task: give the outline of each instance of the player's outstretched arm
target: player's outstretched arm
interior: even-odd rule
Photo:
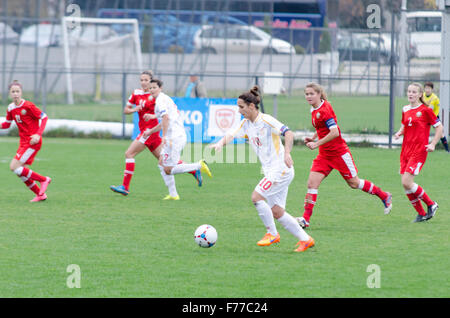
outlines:
[[[6,121],[2,123],[1,122],[0,129],[7,129],[11,126],[11,122]]]
[[[212,144],[211,143],[208,147],[213,149],[217,152],[220,152],[223,147],[224,146],[230,142],[234,139],[234,136],[230,135],[225,135],[221,140],[216,143]]]
[[[124,114],[129,115],[127,114],[132,114],[132,113],[140,111],[142,108],[142,106],[138,105],[135,107],[134,108],[130,105],[126,105],[124,108]]]

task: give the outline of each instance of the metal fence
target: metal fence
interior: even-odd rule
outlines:
[[[399,66],[400,58],[399,49],[400,37],[398,29],[350,29],[315,27],[300,29],[289,28],[283,32],[288,32],[292,50],[278,55],[276,49],[267,50],[268,46],[274,48],[281,42],[274,36],[280,28],[268,25],[263,28],[269,38],[264,51],[252,40],[252,33],[248,32],[238,43],[246,48],[236,49],[232,43],[236,39],[231,36],[236,28],[243,30],[247,26],[217,23],[208,24],[212,28],[221,26],[224,35],[217,35],[218,41],[226,44],[223,48],[217,42],[214,50],[205,50],[206,46],[194,46],[194,37],[206,24],[192,23],[178,23],[166,18],[166,21],[140,21],[143,69],[152,69],[156,75],[164,80],[166,91],[174,96],[183,96],[189,75],[196,73],[204,83],[210,97],[235,97],[237,93],[256,83],[260,83],[266,72],[275,71],[283,73],[284,95],[290,98],[298,98],[307,82],[314,81],[321,83],[330,95],[357,95],[386,96],[390,94],[393,80],[397,87],[396,96],[403,96],[405,84],[414,81],[434,81],[439,92],[439,59],[416,59],[414,46],[407,33],[408,56],[403,65]],[[21,37],[27,28],[33,25],[45,23],[53,25],[56,34],[61,22],[61,12],[56,12],[54,17],[41,17],[41,13],[37,7],[31,16],[11,16],[6,9],[0,17],[0,25],[14,27],[11,32],[7,27],[0,28],[0,84],[1,102],[6,105],[8,98],[7,86],[14,78],[21,81],[27,94],[44,108],[49,104],[65,104],[67,100],[67,89],[64,79],[68,71],[64,65],[64,53],[60,39],[48,45],[40,46],[39,40],[40,36],[36,30],[34,43],[25,44]],[[120,55],[112,51],[103,60],[101,69],[86,62],[92,58],[88,55],[80,59],[85,62],[71,70],[76,103],[116,103],[121,105],[132,89],[138,87],[138,74],[142,71],[134,68],[121,69],[116,66],[120,64]],[[156,30],[175,30],[176,38],[180,34],[187,35],[186,30],[197,30],[183,42],[192,44],[192,50],[188,50],[185,45],[169,46],[164,49],[155,47]],[[299,31],[308,41],[302,46],[295,43],[294,38],[299,38]],[[83,14],[97,17],[99,13],[99,7]],[[0,0],[5,9],[12,1]],[[95,51],[94,45],[91,54]]]

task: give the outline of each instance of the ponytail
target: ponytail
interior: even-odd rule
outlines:
[[[420,97],[419,96],[419,101],[423,104],[427,106],[429,106],[428,103],[426,103],[423,97],[424,90],[422,85],[421,84],[417,82],[414,82],[409,85],[415,86],[419,89]]]
[[[248,105],[252,103],[255,105],[256,109],[259,109],[259,104],[261,101],[261,95],[260,88],[256,85],[255,85],[248,91],[241,94],[238,98],[241,99]]]
[[[19,86],[22,90],[22,84],[17,80],[13,80],[13,82],[11,82],[8,86],[8,90],[12,89],[10,88],[14,86]]]

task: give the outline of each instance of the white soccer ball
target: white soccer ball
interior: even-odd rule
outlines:
[[[218,236],[216,229],[212,226],[207,224],[203,224],[197,228],[194,234],[194,239],[197,244],[201,247],[203,247],[207,248],[211,247],[216,243]]]

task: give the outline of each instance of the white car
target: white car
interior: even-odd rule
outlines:
[[[36,24],[30,26],[23,31],[20,37],[20,44],[25,45],[36,45],[36,41],[38,47],[61,46],[62,44],[62,33],[61,24]],[[103,25],[84,25],[69,32],[69,45],[74,46],[74,45],[94,43],[108,40],[118,36],[116,32],[111,27]]]
[[[19,36],[10,26],[2,22],[0,22],[0,44],[7,43],[17,43]]]
[[[214,54],[227,52],[228,53],[238,53],[277,54],[295,54],[295,48],[289,43],[280,39],[271,37],[269,34],[253,26],[231,25],[205,25],[196,32],[193,39],[195,49],[200,52],[205,53],[210,53]]]
[[[40,47],[59,46],[62,40],[61,31],[61,24],[36,24],[30,26],[23,30],[20,36],[20,45],[36,45]]]

